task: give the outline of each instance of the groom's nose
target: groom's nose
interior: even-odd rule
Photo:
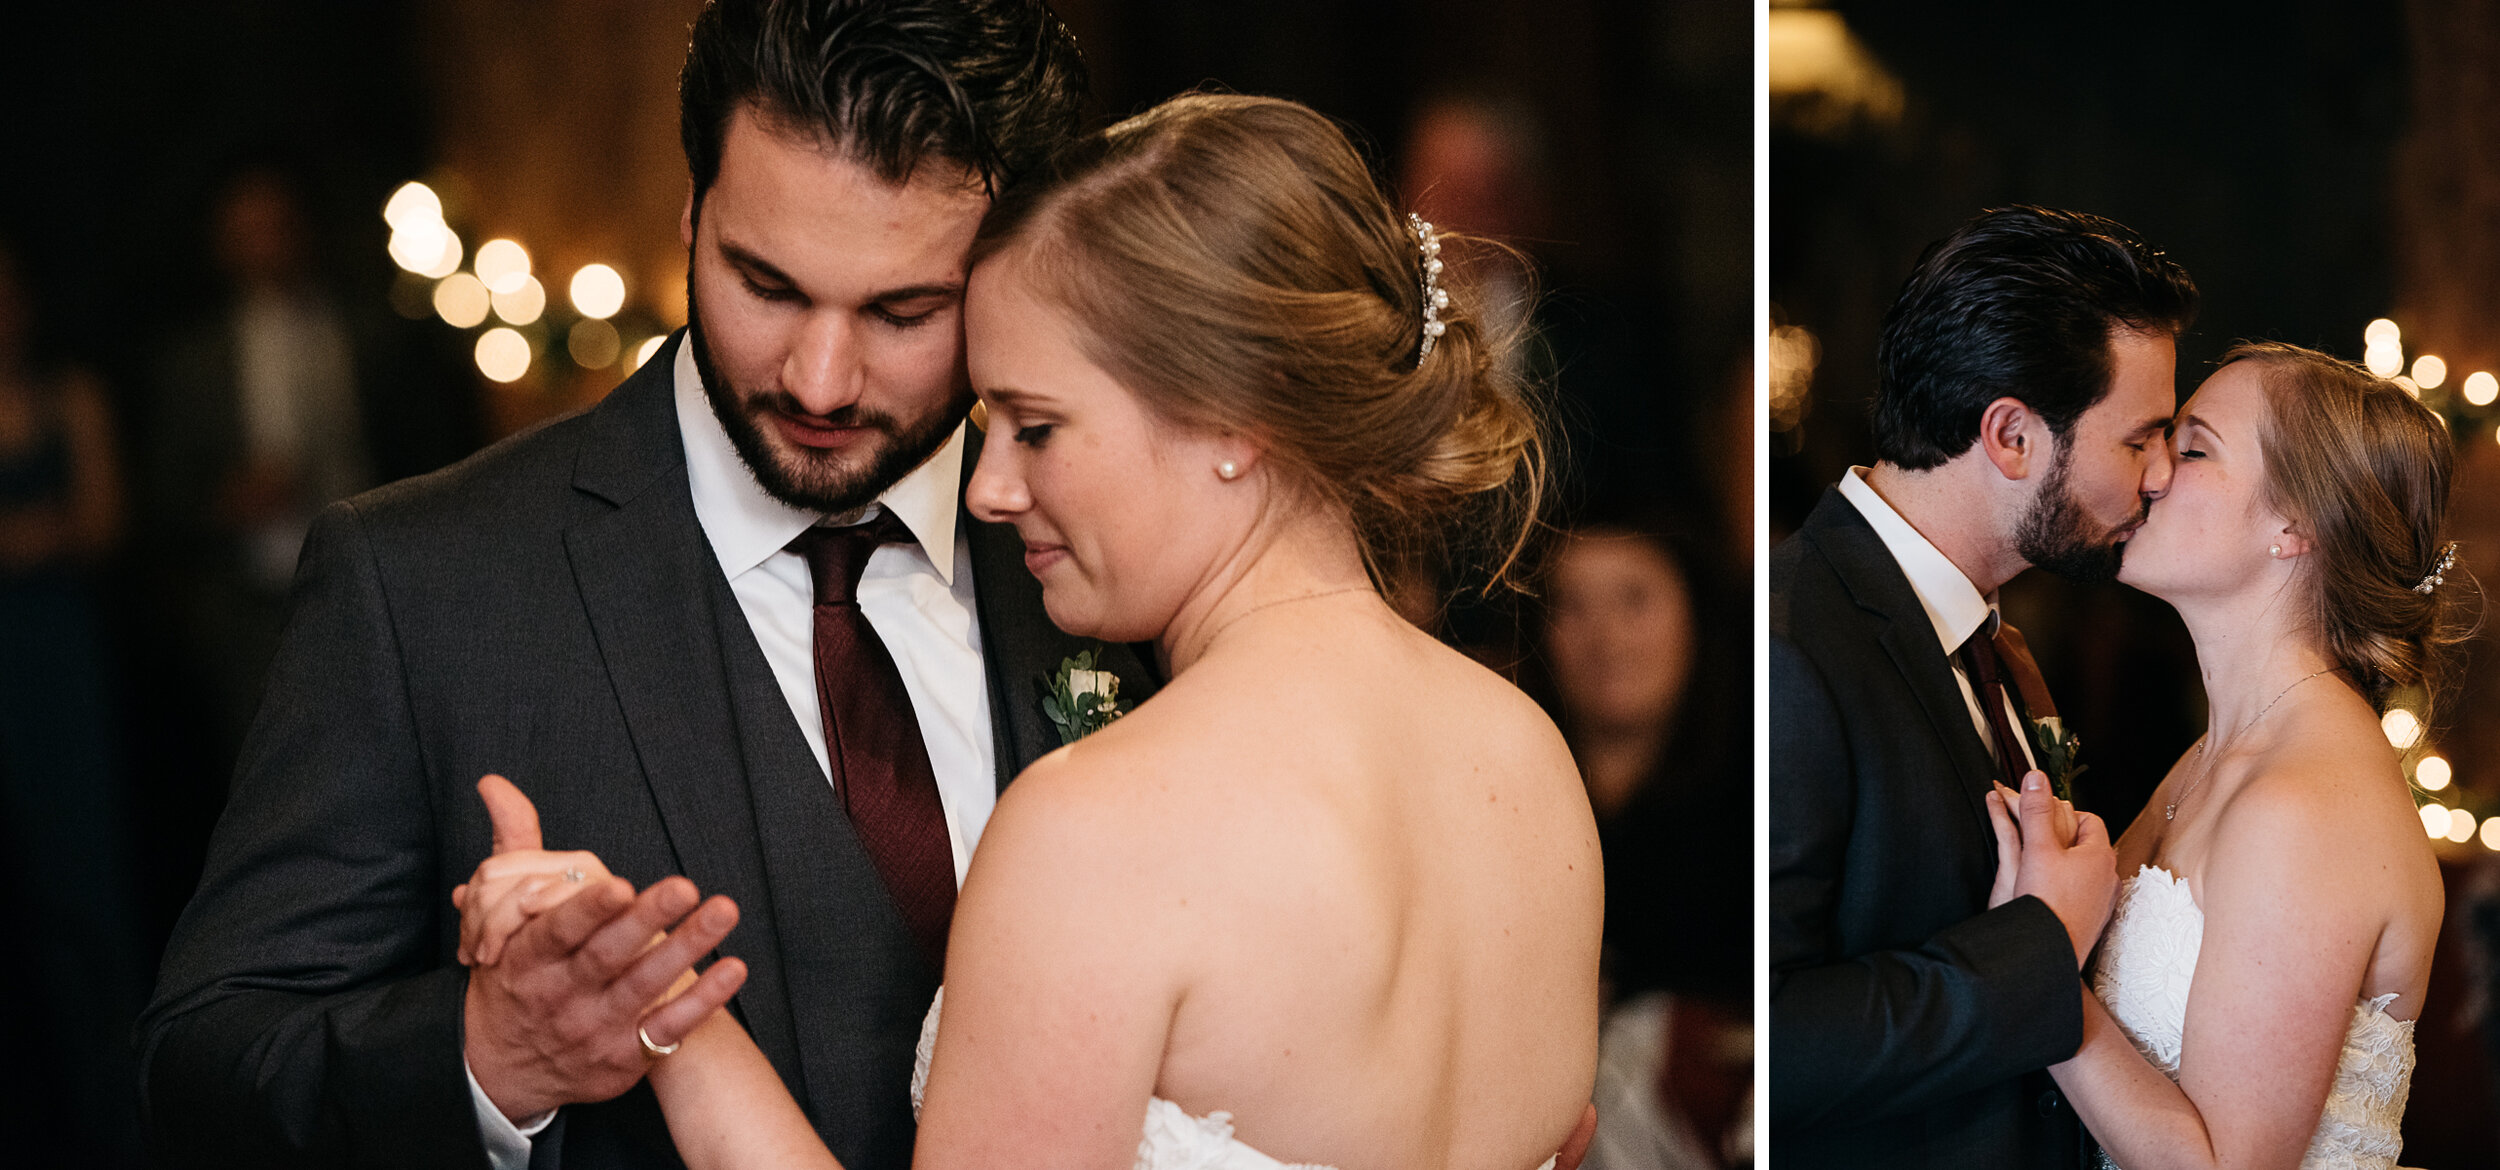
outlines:
[[[2165,434],[2155,438],[2147,447],[2146,459],[2140,486],[2140,494],[2148,500],[2160,499],[2170,486],[2173,467],[2170,436]]]
[[[865,366],[855,323],[836,311],[812,313],[800,322],[784,360],[782,379],[784,388],[808,411],[823,416],[857,401],[863,393]]]

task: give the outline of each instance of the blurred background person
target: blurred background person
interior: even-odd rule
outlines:
[[[457,422],[443,416],[441,388],[409,386],[385,336],[387,316],[341,299],[321,270],[294,180],[275,168],[238,171],[217,190],[209,217],[211,251],[227,287],[212,309],[174,335],[160,363],[146,479],[149,522],[159,535],[152,550],[177,597],[194,669],[212,697],[221,758],[230,757],[257,706],[261,680],[275,649],[298,551],[318,509],[383,482],[447,463],[468,449]]]
[[[1611,1004],[1603,1030],[1598,1084],[1599,1130],[1587,1164],[1595,1170],[1679,1170],[1747,1165],[1752,1156],[1752,821],[1750,625],[1723,619],[1741,611],[1749,575],[1719,568],[1661,515],[1592,512],[1561,539],[1543,587],[1540,650],[1549,705],[1579,761],[1597,819],[1607,870],[1606,952]]]
[[[33,299],[13,244],[0,241],[0,818],[6,903],[23,944],[11,948],[7,1034],[23,1041],[18,1067],[41,1071],[8,1097],[9,1131],[37,1150],[78,1153],[86,1165],[134,1165],[138,1148],[126,1035],[145,994],[148,967],[132,894],[132,858],[108,646],[98,616],[91,575],[117,549],[125,521],[118,443],[106,394],[97,376],[48,352],[38,340]]]

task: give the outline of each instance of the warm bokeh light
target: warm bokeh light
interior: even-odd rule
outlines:
[[[2372,321],[2365,327],[2364,334],[2365,345],[2374,346],[2385,344],[2391,345],[2400,343],[2401,337],[2399,327],[2391,319],[2381,318]]]
[[[499,327],[487,331],[480,336],[475,348],[475,359],[480,370],[485,376],[499,383],[510,383],[522,377],[528,370],[531,359],[529,342],[514,329]]]
[[[579,270],[573,277],[569,287],[570,299],[577,311],[587,318],[604,319],[612,316],[622,308],[626,290],[621,275],[609,265],[593,263]]]
[[[645,341],[637,348],[633,361],[634,368],[638,369],[653,357],[667,341],[666,335],[652,337]]]
[[[2381,377],[2393,377],[2402,372],[2404,365],[2401,346],[2394,341],[2372,342],[2365,351],[2364,364],[2374,375]]]
[[[501,293],[515,290],[531,274],[531,261],[526,251],[516,241],[498,237],[479,245],[473,270],[490,291]]]
[[[491,294],[477,278],[467,273],[456,272],[441,280],[435,287],[432,298],[433,309],[447,324],[464,329],[483,323],[489,311]]]
[[[457,235],[438,221],[422,221],[393,229],[388,245],[389,255],[402,269],[431,278],[442,278],[458,268],[462,254],[462,245]]]
[[[2436,802],[2423,805],[2417,810],[2428,836],[2435,839],[2445,836],[2449,826],[2449,808]]]
[[[2461,386],[2462,396],[2467,403],[2478,407],[2492,405],[2495,400],[2500,400],[2500,379],[2487,371],[2478,371],[2466,377]]]
[[[2481,842],[2489,849],[2500,852],[2500,817],[2494,817],[2484,821],[2479,831]]]
[[[497,316],[512,325],[527,325],[538,320],[544,311],[546,302],[544,287],[533,277],[523,274],[511,289],[495,291],[492,295],[493,308]]]
[[[577,322],[569,331],[567,339],[568,351],[576,363],[585,368],[598,369],[615,364],[621,354],[621,341],[614,327],[605,320],[594,317]]]
[[[1765,32],[1768,91],[1774,99],[1799,104],[1797,115],[1834,130],[1853,118],[1888,124],[1899,120],[1905,104],[1904,86],[1852,32],[1840,12],[1780,5],[1769,10]]]
[[[1784,432],[1793,430],[1801,424],[1809,407],[1813,376],[1821,356],[1819,339],[1803,326],[1779,325],[1773,327],[1769,341],[1771,377],[1769,408],[1771,430]]]
[[[2476,820],[2471,813],[2463,809],[2453,809],[2450,814],[2450,821],[2445,834],[2447,839],[2456,843],[2462,843],[2472,838],[2476,830]]]
[[[2403,374],[2399,374],[2390,379],[2397,385],[2403,389],[2412,397],[2419,399],[2423,392],[2423,387],[2411,377]]]
[[[2399,707],[2388,710],[2382,717],[2382,728],[2391,745],[2400,751],[2410,750],[2421,738],[2424,728],[2418,716],[2409,709]]]
[[[2447,373],[2446,362],[2435,355],[2423,354],[2414,361],[2411,373],[2413,379],[2422,389],[2435,389],[2444,383]]]
[[[2417,784],[2426,791],[2440,791],[2448,786],[2453,776],[2452,767],[2444,758],[2435,755],[2426,756],[2416,765],[2415,774]]]
[[[418,223],[430,223],[440,225],[443,221],[442,207],[439,198],[433,190],[421,182],[410,181],[397,188],[387,202],[382,214],[385,222],[395,229]]]

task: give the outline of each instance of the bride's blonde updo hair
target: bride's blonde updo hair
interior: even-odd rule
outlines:
[[[1003,195],[979,230],[972,262],[1016,248],[1038,294],[1070,315],[1086,357],[1136,393],[1154,416],[1179,427],[1251,436],[1292,492],[1350,515],[1375,579],[1455,553],[1480,562],[1488,583],[1514,582],[1545,490],[1545,447],[1538,418],[1507,352],[1517,339],[1495,334],[1482,287],[1454,262],[1438,278],[1450,298],[1429,354],[1424,349],[1424,258],[1406,216],[1391,205],[1340,127],[1304,105],[1270,98],[1193,92],[1084,138]]]
[[[2445,422],[2400,386],[2350,363],[2310,349],[2278,343],[2242,343],[2224,354],[2222,365],[2249,362],[2258,368],[2269,406],[2261,427],[2266,503],[2309,536],[2317,550],[2310,573],[2309,620],[2332,660],[2347,671],[2373,701],[2383,706],[2392,691],[2416,686],[2437,693],[2444,648],[2462,639],[2460,600],[2474,585],[2459,566],[2427,593],[2418,588],[2440,567],[2456,449]]]

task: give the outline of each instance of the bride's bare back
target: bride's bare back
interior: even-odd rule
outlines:
[[[1534,704],[1494,675],[1406,625],[1374,597],[1362,595],[1307,601],[1239,623],[1150,703],[1096,736],[1034,765],[1003,798],[960,902],[920,1152],[922,1163],[978,1162],[963,1142],[1043,1128],[1064,1144],[1091,1145],[1067,1126],[1101,1126],[1103,1149],[1134,1150],[1139,1117],[1091,1117],[1083,1102],[1164,1096],[1194,1114],[1230,1111],[1239,1139],[1278,1159],[1361,1167],[1528,1170],[1557,1149],[1582,1114],[1595,1064],[1601,873],[1592,814],[1560,736]]]

